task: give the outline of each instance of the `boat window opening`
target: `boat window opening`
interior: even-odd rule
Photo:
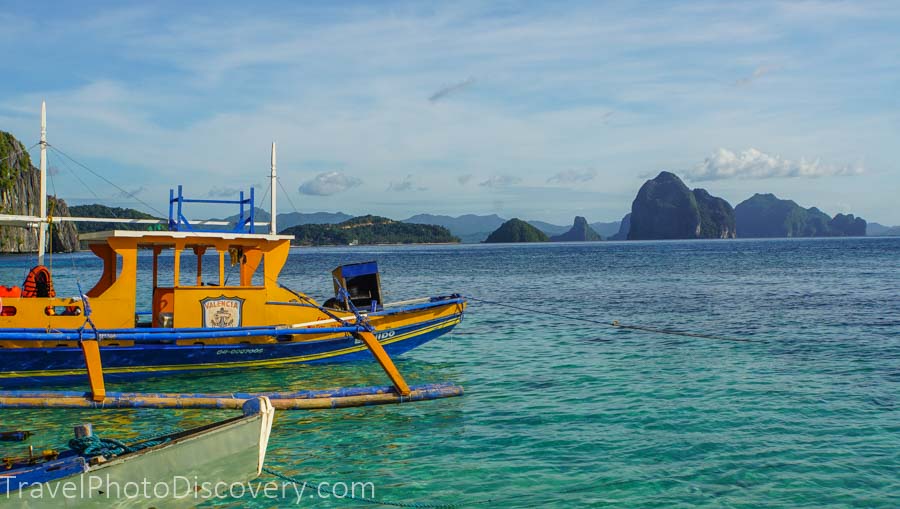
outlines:
[[[178,287],[192,284],[191,280],[193,279],[192,275],[196,262],[192,260],[190,255],[189,257],[190,250],[175,248],[173,265],[174,273],[172,276],[172,287]],[[169,286],[164,283],[166,277],[161,275],[160,280],[161,286]]]
[[[136,325],[140,322],[137,315],[143,313],[148,316],[151,314],[153,290],[155,284],[158,284],[157,277],[157,271],[154,262],[159,263],[155,258],[153,249],[139,249],[137,253],[135,296],[136,316]]]
[[[17,313],[17,308],[13,306],[7,306],[3,305],[0,309],[0,316],[15,316]]]
[[[193,268],[189,273],[194,277],[189,286],[220,286],[219,262],[220,262],[219,252],[212,246],[208,247],[205,246],[193,248]]]
[[[265,270],[266,256],[263,256],[257,268],[253,273],[251,278],[250,285],[253,286],[260,287],[265,286]]]
[[[224,277],[222,286],[238,286],[240,283],[240,259],[234,255],[238,251],[234,248],[225,250],[222,261],[224,265],[223,269]]]
[[[153,323],[152,321],[153,317],[152,311],[139,311],[135,313],[135,328],[147,328],[152,327]]]
[[[76,305],[70,305],[68,306],[46,306],[44,311],[45,315],[50,316],[80,316],[83,312],[80,306]]]

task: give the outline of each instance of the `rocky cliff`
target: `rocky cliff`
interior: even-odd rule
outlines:
[[[601,236],[594,231],[588,224],[585,218],[580,216],[575,216],[573,227],[563,234],[550,237],[550,240],[556,242],[573,242],[594,241],[598,241],[602,240]]]
[[[498,229],[491,233],[484,242],[487,243],[506,243],[529,242],[545,242],[549,239],[546,234],[528,223],[517,218],[514,218],[501,225]]]
[[[631,214],[630,212],[624,216],[620,222],[620,224],[618,232],[608,238],[607,240],[617,240],[615,241],[627,240],[631,225]]]
[[[706,190],[698,188],[693,190],[693,195],[697,202],[698,208],[700,215],[700,238],[721,238],[723,239],[736,237],[736,222],[734,210],[730,204],[724,199],[710,195]]]
[[[712,196],[703,189],[690,190],[675,174],[663,171],[656,178],[646,181],[633,202],[628,240],[665,239],[719,238],[735,238],[735,223],[734,210],[725,200]]]
[[[39,170],[32,165],[30,157],[21,142],[8,133],[0,131],[0,213],[16,215],[38,215],[40,182],[39,177]],[[10,253],[36,252],[38,245],[37,229],[9,226],[2,226],[0,230],[0,252]],[[76,250],[78,246],[76,227],[71,223],[53,223],[50,228],[49,247],[57,252],[66,252]],[[49,197],[48,204],[48,214],[57,217],[70,215],[65,201]]]
[[[774,194],[756,194],[736,206],[735,211],[738,230],[741,237],[759,238],[764,237],[816,237],[839,236],[864,236],[866,232],[866,221],[851,215],[837,214],[834,219],[815,207],[805,209],[792,200],[779,199]]]

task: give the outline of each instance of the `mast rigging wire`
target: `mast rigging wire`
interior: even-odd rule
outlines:
[[[137,197],[134,192],[130,192],[117,185],[105,177],[83,164],[73,158],[63,151],[48,143],[47,146],[71,161],[115,188],[127,196],[132,198],[146,207],[152,210],[161,217],[167,217],[168,214],[162,212],[158,209]]]

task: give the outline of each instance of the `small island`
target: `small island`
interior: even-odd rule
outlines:
[[[549,240],[546,234],[537,228],[526,222],[517,218],[514,218],[501,225],[498,229],[491,233],[484,242],[487,243],[512,243],[535,242],[546,242]]]
[[[550,240],[554,242],[580,242],[601,241],[602,237],[589,225],[584,217],[576,215],[572,228],[562,234],[550,237]]]
[[[292,244],[310,246],[335,245],[415,244],[460,243],[460,239],[451,234],[449,230],[441,226],[399,222],[379,216],[367,215],[353,218],[337,224],[307,224],[290,227],[279,233],[286,235],[295,235]]]
[[[780,199],[771,193],[763,194],[757,193],[735,207],[737,227],[741,237],[752,238],[860,236],[866,236],[867,222],[851,214],[837,214],[833,218],[815,207],[805,209],[792,200]]]
[[[670,172],[663,171],[655,178],[646,182],[640,189],[632,205],[632,211],[630,219],[630,229],[627,235],[628,240],[684,239],[705,238],[736,238],[736,232],[734,210],[724,199],[713,196],[703,189],[689,189],[678,176]]]

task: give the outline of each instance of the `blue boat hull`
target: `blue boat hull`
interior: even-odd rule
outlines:
[[[373,360],[372,354],[362,342],[348,333],[337,338],[318,341],[289,341],[276,343],[212,345],[143,344],[130,347],[101,347],[104,377],[107,381],[124,381],[147,376],[160,376],[188,372],[235,369],[307,363],[325,363]],[[57,348],[20,348],[0,350],[0,388],[78,383],[82,384],[86,381],[84,355],[80,348],[61,347]],[[449,332],[461,321],[462,313],[392,329],[379,330],[376,337],[390,356],[400,355]]]

